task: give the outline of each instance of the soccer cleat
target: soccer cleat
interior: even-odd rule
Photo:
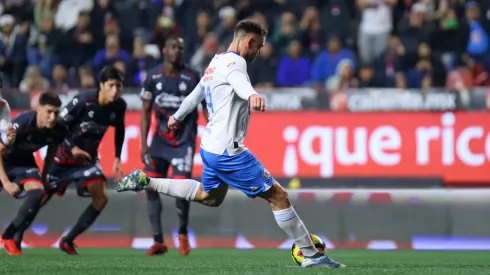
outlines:
[[[168,249],[168,248],[165,244],[161,243],[154,243],[145,254],[146,255],[148,256],[159,255],[167,253]]]
[[[189,242],[188,237],[186,234],[179,234],[178,238],[179,240],[179,252],[180,254],[185,256],[189,255],[191,251],[191,247]]]
[[[328,256],[324,254],[319,252],[311,257],[305,257],[301,265],[302,268],[313,267],[334,268],[345,268],[346,266],[333,260],[333,259]]]
[[[15,240],[16,245],[19,251],[22,251],[22,241],[20,240]]]
[[[17,245],[14,240],[10,239],[4,240],[2,238],[1,243],[4,249],[9,255],[16,256],[22,255],[22,251],[18,249]]]
[[[121,179],[117,184],[116,188],[117,192],[121,192],[130,190],[135,191],[139,191],[143,190],[148,186],[149,182],[149,181],[145,173],[138,169],[134,169],[131,173],[121,178]]]
[[[59,243],[59,248],[63,251],[69,255],[79,255],[75,248],[77,246],[72,242],[70,242],[63,239],[61,239]]]

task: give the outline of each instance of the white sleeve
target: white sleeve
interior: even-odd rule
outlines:
[[[235,58],[235,60],[231,62],[227,65],[228,71],[226,77],[226,79],[229,83],[237,95],[244,100],[248,100],[250,96],[254,94],[258,94],[254,89],[249,80],[246,67],[246,61],[242,58]]]
[[[176,121],[181,121],[189,114],[204,100],[205,96],[204,92],[204,88],[201,83],[200,81],[199,83],[195,88],[184,100],[177,111],[173,116]]]
[[[4,99],[0,99],[0,137],[3,144],[7,145],[10,143],[7,137],[7,132],[8,128],[10,125],[10,117],[11,113],[9,105]]]

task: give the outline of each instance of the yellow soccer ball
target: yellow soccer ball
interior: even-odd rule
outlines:
[[[313,243],[318,251],[323,253],[326,254],[327,252],[326,244],[325,243],[322,239],[317,236],[313,234],[310,234],[310,238],[312,239]],[[297,265],[301,265],[302,261],[303,261],[304,257],[298,246],[295,244],[293,244],[291,250],[291,255],[293,260]]]

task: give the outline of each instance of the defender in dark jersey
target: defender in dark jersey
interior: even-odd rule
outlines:
[[[167,129],[168,118],[176,112],[182,102],[193,90],[200,80],[200,75],[186,66],[182,64],[184,40],[174,35],[167,40],[163,49],[164,63],[149,73],[141,93],[143,104],[143,114],[141,124],[141,158],[145,165],[145,171],[149,176],[158,177],[167,177],[170,165],[172,169],[172,178],[191,178],[194,154],[196,143],[198,112],[194,111],[182,122],[178,130]],[[154,236],[154,245],[148,250],[147,255],[154,255],[166,253],[167,249],[163,239],[161,216],[162,206],[158,192],[147,191],[148,212]],[[187,234],[187,230],[189,210],[189,202],[185,200],[177,200],[176,204],[180,222],[179,229],[179,252],[183,255],[187,255],[191,252]],[[156,117],[158,121],[157,127],[150,148],[147,143],[153,105],[155,109]],[[205,116],[207,120],[207,109],[203,101]]]
[[[120,178],[121,172],[120,158],[125,134],[125,120],[126,102],[119,97],[122,87],[124,73],[112,66],[107,66],[100,73],[99,90],[81,93],[73,98],[69,104],[61,111],[60,117],[68,126],[69,132],[68,136],[58,148],[55,158],[55,162],[49,171],[48,178],[49,184],[47,197],[45,202],[51,198],[53,194],[63,195],[68,184],[72,183],[76,185],[77,193],[81,196],[92,198],[92,202],[82,214],[71,231],[62,238],[59,244],[61,250],[71,255],[77,255],[73,242],[75,238],[91,226],[108,202],[107,181],[99,164],[97,155],[99,145],[109,126],[115,126],[115,151],[114,170],[116,179]],[[17,238],[22,239],[21,233]]]
[[[46,174],[54,158],[58,145],[62,143],[67,134],[67,130],[66,125],[58,120],[58,116],[61,105],[61,101],[57,95],[50,93],[45,93],[40,96],[39,101],[36,111],[28,111],[20,114],[12,120],[13,127],[16,131],[15,142],[11,145],[7,146],[0,142],[0,150],[2,154],[0,169],[0,176],[1,184],[5,190],[15,198],[25,197],[24,201],[15,217],[5,230],[2,236],[2,241],[4,249],[11,255],[21,255],[21,243],[14,240],[14,236],[20,229],[24,230],[28,228],[39,211],[41,201],[44,195],[44,184],[46,181]],[[44,163],[44,167],[42,175],[35,161],[33,153],[47,145],[48,147]]]

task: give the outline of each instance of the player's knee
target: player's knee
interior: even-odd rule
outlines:
[[[207,206],[210,207],[219,207],[223,201],[221,200],[222,201],[215,199],[207,199],[202,201],[202,204]]]
[[[276,202],[280,202],[287,201],[288,199],[288,193],[286,189],[282,187],[279,183],[275,182],[272,186],[268,191],[266,191],[267,196],[265,197],[269,197],[269,199]]]
[[[29,199],[31,199],[40,203],[44,196],[44,190],[41,188],[35,188],[27,191],[27,193],[26,197]]]
[[[44,190],[44,188],[43,184],[39,181],[29,181],[25,183],[24,182],[23,187],[25,191],[38,190]]]
[[[207,197],[202,200],[202,204],[211,207],[218,207],[223,203],[224,199],[224,197],[216,197],[210,196],[208,195]]]
[[[92,203],[95,209],[96,208],[98,210],[102,210],[108,204],[109,200],[108,196],[97,196],[92,198]]]
[[[87,190],[88,190],[92,197],[92,202],[94,206],[97,210],[102,210],[107,204],[109,200],[108,195],[106,184],[106,182],[102,181],[98,182],[96,182],[88,186]]]

